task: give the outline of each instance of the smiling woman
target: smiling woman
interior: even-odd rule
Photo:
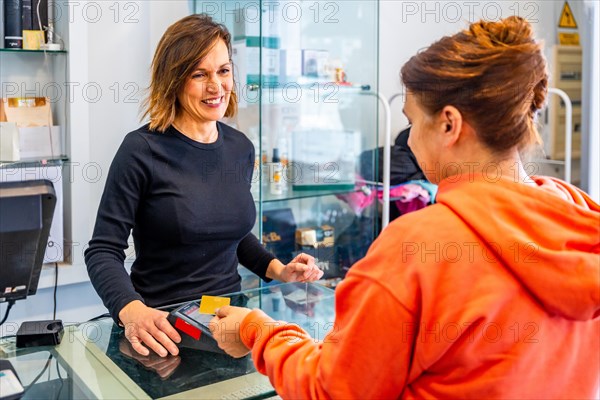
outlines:
[[[255,151],[251,142],[244,134],[220,122],[221,118],[235,115],[237,106],[232,69],[230,35],[226,28],[204,15],[190,15],[170,26],[160,40],[152,64],[152,76],[144,116],[150,117],[150,122],[127,135],[112,162],[98,212],[95,229],[85,256],[91,281],[115,321],[127,328],[125,334],[135,351],[146,356],[150,348],[161,356],[178,353],[179,334],[166,320],[167,313],[154,308],[196,299],[206,294],[215,295],[239,291],[242,282],[237,270],[239,262],[265,280],[308,281],[319,279],[322,275],[311,256],[302,253],[285,266],[264,248],[251,232],[256,219],[256,210],[250,190]],[[136,257],[129,277],[124,267],[125,251],[130,232],[134,239]]]
[[[231,62],[231,35],[223,25],[215,23],[208,15],[193,15],[184,18],[169,27],[159,42],[152,64],[152,82],[150,88],[150,94],[146,102],[144,117],[149,116],[151,120],[150,125],[151,130],[163,131],[174,122],[177,117],[181,117],[181,96],[194,94],[207,95],[207,86],[217,89],[221,95],[227,93],[228,97],[221,103],[226,107],[223,114],[218,118],[235,116],[237,109],[237,97],[234,89]],[[216,69],[215,62],[220,63]]]
[[[200,63],[187,81],[178,99],[181,108],[172,124],[181,132],[195,140],[204,143],[211,143],[215,141],[217,136],[216,126],[211,128],[215,120],[219,120],[225,116],[229,104],[233,86],[233,76],[227,47],[222,39],[218,39],[210,51]]]

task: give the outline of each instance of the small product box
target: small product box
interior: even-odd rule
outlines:
[[[36,30],[23,30],[23,49],[32,50],[39,50],[44,43],[45,45],[44,31]]]
[[[335,243],[334,228],[328,225],[323,225],[319,227],[298,228],[296,231],[295,237],[297,248],[311,248],[332,247]]]
[[[232,57],[237,80],[242,86],[249,85],[259,85],[263,87],[272,87],[278,85],[280,70],[280,40],[277,7],[272,5],[268,7],[249,6],[238,8],[234,11],[234,25],[233,29],[234,37],[232,48]],[[260,19],[269,22],[262,25],[263,30],[261,35]]]
[[[271,38],[263,38],[262,57],[262,72],[261,69],[261,55],[260,38],[249,37],[244,39],[234,41],[232,48],[232,58],[236,75],[236,79],[242,86],[249,85],[260,85],[264,87],[269,87],[276,86],[279,80],[280,66],[280,52],[278,48],[278,44],[276,40],[267,40]]]
[[[329,52],[325,50],[321,50],[304,49],[302,52],[302,75],[307,77],[316,78],[328,78],[327,67],[327,63],[329,56]]]
[[[279,21],[280,15],[276,2],[272,2],[267,6],[260,8],[261,15],[259,15],[259,7],[255,4],[249,5],[235,9],[234,14],[234,23],[233,30],[234,40],[237,40],[248,37],[261,37],[261,30],[260,18],[263,22],[262,26],[263,30],[262,35],[263,38],[280,38],[279,25]]]
[[[305,253],[315,257],[315,262],[324,273],[324,278],[336,277],[340,275],[339,264],[336,260],[336,256],[337,252],[335,247],[334,228],[328,225],[323,225],[319,227],[300,228],[296,230],[296,250],[294,256],[300,253]]]
[[[280,55],[280,78],[283,83],[296,82],[301,75],[302,77],[302,50],[296,49],[282,49]]]

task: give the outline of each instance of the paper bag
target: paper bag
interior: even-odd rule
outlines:
[[[0,121],[13,122],[19,127],[44,126],[53,126],[52,114],[49,99],[42,97],[29,97],[27,98],[2,98],[0,105]]]

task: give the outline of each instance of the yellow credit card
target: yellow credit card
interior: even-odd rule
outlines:
[[[226,297],[210,296],[204,295],[201,299],[199,310],[199,313],[206,314],[215,314],[216,310],[217,309],[223,306],[226,306],[230,304],[230,298]]]

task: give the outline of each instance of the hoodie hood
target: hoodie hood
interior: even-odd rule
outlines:
[[[523,184],[504,179],[493,181],[471,176],[456,178],[452,177],[440,182],[437,203],[444,205],[457,215],[466,225],[488,245],[488,250],[550,314],[556,314],[571,320],[588,320],[600,316],[600,207],[581,190],[558,179],[543,177],[532,177],[537,186]]]

